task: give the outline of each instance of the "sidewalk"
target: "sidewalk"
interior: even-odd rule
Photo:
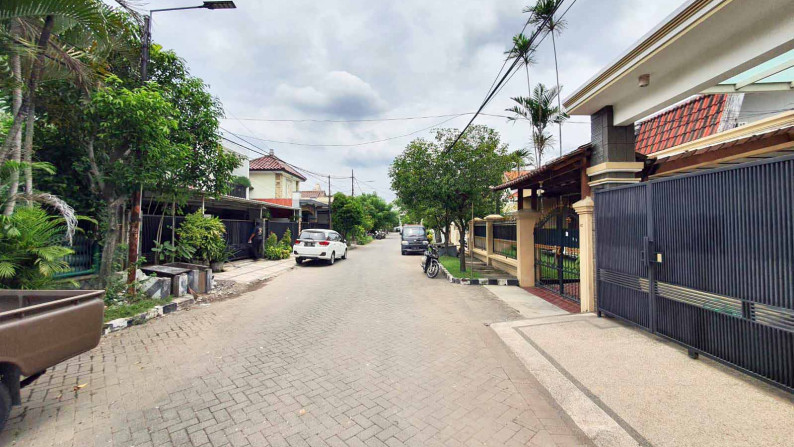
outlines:
[[[490,325],[493,329],[587,435],[599,446],[629,445],[680,446],[791,446],[794,442],[791,426],[794,421],[794,399],[791,395],[702,356],[697,360],[689,359],[686,350],[678,345],[613,319],[599,318],[594,314],[569,314],[519,288],[487,287],[491,292],[523,314],[528,319]]]
[[[263,260],[253,260],[249,259],[231,262],[226,264],[223,272],[213,274],[216,281],[231,281],[243,285],[247,285],[256,282],[272,278],[286,271],[290,270],[296,266],[295,260],[291,257],[287,259],[275,261]]]

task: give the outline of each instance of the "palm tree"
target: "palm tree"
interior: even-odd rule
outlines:
[[[528,91],[528,95],[531,95],[530,79],[528,70],[529,66],[535,63],[533,56],[536,48],[532,46],[530,40],[522,32],[513,37],[513,47],[509,50],[505,52],[508,60],[519,58],[522,60],[525,67]]]
[[[539,168],[542,164],[542,158],[544,151],[553,145],[553,138],[547,131],[547,127],[553,123],[562,123],[568,116],[553,104],[559,95],[559,90],[555,87],[549,88],[540,83],[535,86],[531,97],[517,97],[511,98],[517,105],[505,110],[514,115],[507,119],[512,121],[523,120],[528,121],[532,127],[532,142],[535,153],[535,167]]]
[[[554,14],[559,5],[564,0],[537,0],[535,5],[524,8],[523,12],[531,14],[529,23],[543,26],[551,34],[554,54],[556,81],[558,110],[562,111],[561,100],[559,93],[561,89],[559,78],[558,59],[557,55],[555,34],[560,34],[565,28],[567,24],[564,20],[559,20],[554,18]],[[559,133],[559,141],[560,155],[562,155],[562,121],[558,121]]]
[[[12,91],[12,123],[0,150],[0,166],[10,159],[12,168],[3,214],[9,216],[13,212],[19,193],[19,170],[25,170],[25,197],[28,201],[33,200],[32,157],[36,107],[36,93],[42,81],[52,78],[70,77],[79,85],[87,85],[91,83],[96,72],[91,65],[96,53],[108,48],[107,20],[113,10],[99,0],[4,0],[0,5],[0,48],[9,56],[11,76],[3,76],[8,71],[0,67],[0,76]],[[21,138],[24,126],[24,143]]]

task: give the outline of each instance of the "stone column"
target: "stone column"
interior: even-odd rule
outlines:
[[[581,312],[591,312],[595,311],[595,251],[594,228],[594,201],[588,196],[572,205],[579,217],[579,242],[580,280],[580,298]]]
[[[485,217],[484,219],[486,222],[486,241],[487,265],[492,265],[491,259],[491,255],[493,255],[493,241],[494,237],[493,232],[493,224],[495,221],[499,221],[503,219],[503,217],[499,215],[492,214]]]
[[[534,229],[541,216],[539,212],[525,208],[516,212],[517,246],[517,274],[520,287],[533,287],[535,284],[535,270]]]

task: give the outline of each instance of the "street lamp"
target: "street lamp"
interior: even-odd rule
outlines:
[[[233,1],[204,1],[202,5],[159,9],[150,10],[148,15],[144,16],[144,30],[142,38],[141,77],[142,84],[145,84],[148,79],[149,50],[151,43],[151,17],[154,12],[161,12],[194,9],[207,9],[211,10],[230,9],[237,8]],[[142,187],[138,186],[135,190],[132,197],[132,208],[130,214],[130,219],[128,257],[128,266],[130,270],[128,274],[128,284],[132,284],[136,276],[136,270],[135,266],[138,260],[138,250],[140,230],[142,199]]]

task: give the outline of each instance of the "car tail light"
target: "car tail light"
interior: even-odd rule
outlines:
[[[328,241],[322,241],[318,243],[320,244],[318,245],[323,246],[327,246],[331,243]]]
[[[301,240],[300,242],[300,240],[295,240],[294,243],[294,245],[300,245]]]

